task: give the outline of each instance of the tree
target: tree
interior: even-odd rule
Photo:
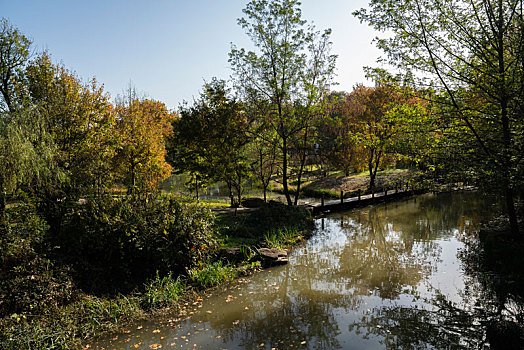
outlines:
[[[94,188],[97,194],[109,179],[110,160],[114,154],[114,140],[112,132],[114,125],[114,112],[108,96],[94,78],[87,83],[83,83],[75,74],[61,65],[52,63],[50,55],[44,52],[29,63],[25,71],[25,83],[28,102],[37,107],[43,119],[46,129],[51,135],[57,147],[55,158],[57,165],[67,176],[67,182],[55,187],[55,193],[51,196],[59,198],[66,197],[72,200]]]
[[[449,135],[458,136],[460,142],[454,149],[464,155],[462,165],[469,174],[475,174],[479,180],[499,190],[504,195],[511,231],[515,237],[520,236],[515,207],[515,189],[522,184],[524,162],[524,124],[523,120],[524,66],[524,43],[523,0],[473,0],[467,1],[431,0],[398,1],[386,0],[373,0],[370,4],[370,10],[359,10],[354,14],[379,30],[388,31],[388,37],[377,40],[379,47],[385,51],[391,64],[405,74],[418,87],[432,86],[437,93],[435,101],[439,104],[445,123],[451,127],[445,131]]]
[[[247,132],[247,121],[241,105],[238,101],[228,96],[229,92],[224,81],[213,78],[211,82],[205,84],[199,100],[191,106],[182,108],[180,112],[180,118],[174,122],[174,135],[171,146],[175,167],[183,171],[188,171],[198,187],[198,181],[212,180],[225,182],[229,189],[231,205],[234,205],[234,192],[236,195],[238,204],[240,204],[243,191],[243,185],[248,172],[248,165],[245,147],[249,140]]]
[[[329,53],[331,44],[329,40],[330,29],[322,33],[315,31],[313,26],[306,27],[306,21],[301,18],[300,2],[294,0],[251,0],[243,11],[246,16],[237,21],[251,39],[256,48],[256,52],[232,47],[230,54],[230,60],[239,92],[245,100],[255,103],[266,104],[270,107],[267,114],[263,116],[267,121],[267,125],[278,135],[281,158],[282,179],[284,192],[288,205],[292,204],[288,182],[290,173],[289,157],[293,147],[300,157],[297,169],[297,187],[295,204],[298,200],[302,172],[309,150],[306,141],[310,141],[312,122],[320,113],[318,106],[327,92],[333,75],[336,57]]]
[[[327,117],[320,119],[317,128],[319,145],[318,150],[321,164],[326,164],[336,169],[342,170],[347,177],[351,171],[360,171],[362,167],[362,147],[357,141],[355,135],[357,128],[357,120],[355,115],[353,99],[355,94],[352,95],[345,92],[333,92],[326,97]]]
[[[175,114],[169,112],[164,104],[160,102],[146,99],[142,101],[136,100],[131,101],[129,105],[120,105],[116,107],[117,118],[116,127],[117,148],[115,157],[116,167],[121,179],[126,184],[129,193],[144,192],[156,188],[157,184],[171,174],[171,167],[166,161],[166,142],[173,132],[171,124],[175,118]]]
[[[396,106],[402,102],[394,86],[382,84],[374,88],[365,87],[358,84],[348,98],[349,106],[349,112],[354,123],[354,132],[353,136],[356,142],[360,147],[363,154],[370,177],[370,182],[369,187],[373,190],[375,186],[375,180],[378,169],[381,164],[386,161],[391,146],[398,131],[398,126],[396,120],[392,118],[390,112]]]
[[[1,102],[0,109],[4,111],[13,111],[17,102],[16,97],[22,81],[21,76],[23,73],[23,69],[29,58],[31,41],[18,31],[19,30],[10,24],[7,19],[2,18],[0,22],[0,91],[3,98]]]
[[[0,222],[4,223],[6,216],[6,203],[21,187],[35,181],[43,181],[48,175],[54,152],[54,144],[47,133],[37,106],[29,104],[23,97],[24,72],[29,58],[31,42],[4,18],[0,23],[0,150]]]

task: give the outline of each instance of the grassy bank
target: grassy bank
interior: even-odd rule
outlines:
[[[342,191],[345,198],[350,197],[357,196],[359,192],[363,195],[371,193],[369,186],[370,179],[367,171],[346,176],[340,171],[332,171],[322,177],[305,175],[301,185],[301,197],[306,198],[314,198],[339,199]],[[393,190],[420,180],[420,174],[408,169],[386,169],[378,172],[375,181],[375,192],[380,192],[386,190]],[[270,189],[275,192],[283,193],[281,182],[275,181],[270,183]],[[290,192],[293,196],[295,192],[296,181],[290,180]]]
[[[54,232],[29,208],[17,207],[19,213],[11,212],[10,222],[0,241],[2,247],[0,261],[5,268],[0,274],[0,349],[37,349],[78,348],[89,339],[104,332],[115,331],[130,321],[147,317],[164,310],[175,313],[181,310],[184,303],[195,299],[201,290],[225,283],[260,268],[260,262],[250,262],[251,252],[260,247],[285,247],[307,236],[313,226],[310,213],[301,208],[292,208],[276,203],[252,212],[239,214],[229,213],[216,217],[202,205],[180,203],[172,198],[163,196],[146,202],[123,198],[94,200],[82,205],[71,205],[59,232]],[[242,260],[234,262],[224,260],[219,253],[222,247],[240,246],[247,252]]]

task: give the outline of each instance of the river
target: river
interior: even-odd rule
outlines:
[[[497,287],[488,281],[498,279],[493,274],[479,270],[478,232],[479,222],[498,210],[497,202],[472,192],[420,196],[396,202],[331,214],[316,220],[317,230],[313,237],[293,251],[288,265],[266,270],[211,292],[203,299],[188,305],[187,315],[133,324],[126,332],[103,339],[90,346],[101,349],[194,349],[457,349],[488,348],[487,329],[493,320],[516,322],[522,319],[523,309],[521,295],[505,293],[504,300],[492,305]]]

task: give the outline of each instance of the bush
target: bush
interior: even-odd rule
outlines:
[[[205,259],[214,249],[216,245],[211,224],[214,218],[207,209],[194,205],[183,205],[172,198],[161,196],[155,200],[147,201],[127,197],[114,199],[110,196],[89,201],[84,205],[77,205],[66,218],[66,223],[56,240],[55,244],[61,246],[61,253],[76,270],[83,287],[94,292],[101,292],[129,290],[145,280],[154,276],[157,271],[162,275],[170,273],[181,274],[201,260]]]
[[[237,215],[226,215],[221,217],[218,223],[219,228],[223,235],[233,238],[243,237],[255,239],[259,243],[263,243],[268,235],[281,231],[290,231],[311,232],[314,226],[314,222],[310,213],[306,208],[295,206],[289,206],[276,202],[270,202],[270,203],[254,211]]]
[[[43,238],[48,225],[38,216],[30,202],[14,204],[10,209],[6,219],[0,226],[0,284],[0,317],[12,314],[16,314],[25,312],[38,313],[60,304],[66,304],[75,298],[73,283],[66,268],[54,265],[42,252],[44,249]]]

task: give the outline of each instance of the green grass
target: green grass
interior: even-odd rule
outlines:
[[[180,276],[175,279],[171,273],[161,278],[157,272],[156,278],[148,283],[141,298],[141,306],[147,309],[154,309],[168,306],[174,301],[178,301],[186,292],[187,285],[181,280]]]
[[[188,272],[189,280],[198,286],[204,288],[212,287],[227,282],[231,282],[236,276],[236,271],[232,266],[223,264],[222,261],[216,261],[218,262],[200,264],[201,266],[191,269]]]
[[[243,213],[228,213],[216,217],[215,226],[221,237],[223,243],[227,246],[235,246],[246,245],[251,246],[264,244],[266,236],[271,233],[281,230],[296,230],[305,232],[309,232],[313,227],[313,220],[310,213],[305,208],[293,206],[289,206],[278,203],[271,203],[254,211]]]
[[[34,316],[15,315],[12,317],[0,320],[0,349],[75,349],[80,347],[80,342],[85,339],[122,325],[131,320],[142,317],[149,312],[174,305],[189,292],[189,287],[179,278],[175,278],[170,274],[161,278],[157,273],[156,278],[146,283],[144,290],[124,295],[118,295],[112,298],[99,297],[91,295],[81,295],[78,300],[67,305],[48,308],[44,313]]]
[[[284,229],[279,229],[275,231],[268,233],[265,238],[265,245],[270,248],[284,249],[289,246],[293,245],[302,240],[304,236],[304,232],[294,228],[282,228]]]

